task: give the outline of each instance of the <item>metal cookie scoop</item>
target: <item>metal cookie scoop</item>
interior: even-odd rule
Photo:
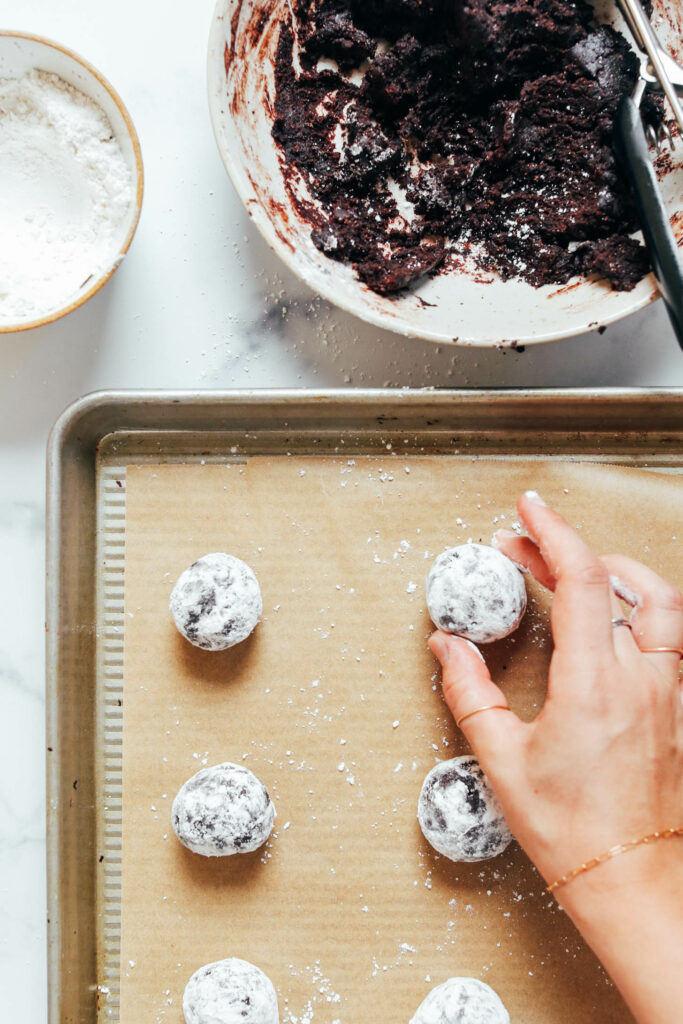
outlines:
[[[683,67],[658,43],[659,56],[664,70],[678,96],[683,98]],[[660,83],[651,65],[648,66],[648,88],[654,91],[663,91]]]
[[[637,47],[647,55],[648,63],[644,68],[641,63],[641,76],[647,88],[663,91],[669,102],[680,130],[683,135],[683,109],[679,95],[683,96],[683,69],[662,47],[639,0],[617,0],[617,1],[632,34]]]

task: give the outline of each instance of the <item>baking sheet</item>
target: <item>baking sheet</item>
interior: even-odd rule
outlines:
[[[80,398],[61,415],[51,434],[48,448],[47,589],[46,679],[48,884],[48,1016],[51,1024],[72,1020],[115,1024],[119,1021],[121,822],[121,708],[123,693],[123,600],[126,467],[132,463],[224,462],[237,456],[298,454],[385,453],[387,442],[407,454],[488,456],[512,462],[523,456],[641,467],[680,474],[683,467],[683,405],[677,389],[376,390],[345,389],[334,391],[105,391]]]
[[[434,762],[468,749],[445,713],[425,639],[431,630],[424,606],[423,580],[435,554],[450,543],[488,539],[497,526],[512,524],[516,496],[531,485],[560,508],[598,550],[621,549],[673,578],[672,543],[680,522],[681,480],[604,466],[402,457],[391,450],[384,457],[256,459],[226,465],[128,467],[126,483],[126,539],[121,997],[121,1023],[182,1021],[181,998],[186,979],[204,962],[237,955],[259,964],[277,985],[283,1022],[407,1022],[430,988],[454,974],[473,975],[494,985],[517,1024],[554,1024],[575,1019],[590,1024],[623,1024],[631,1018],[601,970],[517,847],[482,865],[454,865],[435,854],[422,838],[414,816],[421,780]],[[226,760],[243,761],[266,782],[278,810],[275,834],[263,851],[222,861],[200,859],[179,846],[170,827],[170,804],[180,784],[200,767]],[[212,550],[229,550],[251,563],[264,593],[264,620],[250,641],[221,655],[198,651],[177,636],[166,607],[176,577],[193,559]],[[487,659],[517,712],[530,718],[542,701],[549,654],[545,596],[531,583],[532,607],[518,635],[487,650]]]

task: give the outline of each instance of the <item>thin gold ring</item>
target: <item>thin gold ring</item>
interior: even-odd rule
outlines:
[[[683,657],[683,649],[672,647],[657,647],[655,648],[640,648],[641,653],[668,653],[677,654],[681,660]]]
[[[627,618],[623,617],[616,617],[611,620],[611,624],[613,628],[624,627],[628,628],[632,633],[633,627],[631,623]]]
[[[512,711],[509,706],[503,705],[488,705],[476,709],[461,716],[456,720],[456,726],[459,727],[463,721],[475,715],[488,710],[495,709],[499,709],[508,711]]]

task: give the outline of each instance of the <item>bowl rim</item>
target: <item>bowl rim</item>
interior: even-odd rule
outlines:
[[[84,304],[105,285],[115,272],[131,244],[139,223],[144,191],[144,172],[141,147],[138,135],[131,117],[124,103],[109,81],[88,61],[72,50],[55,41],[41,35],[13,30],[0,30],[0,37],[22,39],[41,44],[60,52],[90,73],[105,89],[117,107],[124,121],[133,149],[135,160],[136,186],[135,209],[131,223],[116,260],[104,276],[98,277],[89,289],[69,304],[39,318],[14,324],[0,324],[0,334],[16,333],[40,327],[53,322],[67,315]]]
[[[229,112],[220,110],[221,84],[225,79],[225,66],[222,58],[226,42],[225,24],[233,21],[235,3],[243,0],[216,0],[209,33],[207,53],[207,87],[209,111],[216,144],[223,164],[235,190],[249,216],[253,220],[266,243],[301,281],[331,304],[365,322],[398,335],[456,347],[490,348],[507,349],[554,342],[596,331],[614,324],[642,310],[661,298],[654,276],[651,272],[644,280],[650,280],[652,286],[648,293],[613,313],[589,320],[588,313],[582,321],[562,330],[517,337],[513,342],[502,341],[498,338],[478,336],[453,338],[451,334],[428,328],[416,329],[407,324],[390,320],[382,311],[360,305],[344,295],[339,296],[333,286],[319,280],[313,284],[296,259],[296,254],[281,240],[248,181],[241,172],[238,161],[222,138],[222,117],[231,118]]]

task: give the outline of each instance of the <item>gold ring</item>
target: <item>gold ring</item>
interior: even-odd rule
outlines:
[[[613,628],[617,628],[622,626],[627,628],[631,631],[633,631],[633,627],[631,623],[627,618],[623,617],[619,617],[611,619],[611,624]]]
[[[677,654],[681,660],[683,657],[683,649],[672,647],[657,647],[655,648],[640,648],[641,653],[668,653]]]
[[[495,709],[499,709],[508,711],[512,711],[507,705],[488,705],[476,709],[461,716],[456,720],[456,726],[459,727],[463,721],[475,715],[488,710]]]

